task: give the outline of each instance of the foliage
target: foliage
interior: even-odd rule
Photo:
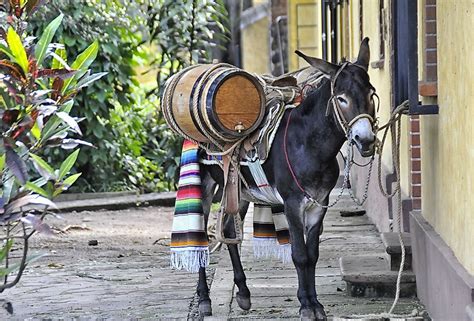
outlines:
[[[222,43],[226,41],[228,29],[225,25],[228,23],[226,10],[223,1],[189,0],[178,1],[168,0],[155,1],[149,0],[143,2],[146,8],[146,29],[143,34],[148,46],[151,50],[142,49],[145,53],[145,57],[150,57],[146,63],[152,67],[148,72],[156,72],[156,85],[147,96],[150,100],[145,103],[159,106],[159,102],[155,96],[161,93],[168,78],[183,68],[196,63],[209,63],[212,59],[212,52]],[[157,112],[150,107],[142,124],[132,121],[122,125],[129,128],[136,140],[133,144],[137,149],[141,149],[138,156],[134,153],[127,155],[126,149],[122,149],[123,153],[121,158],[128,175],[128,180],[134,185],[151,190],[166,190],[175,189],[177,180],[182,139],[174,135],[164,122],[161,111]],[[132,113],[123,119],[134,119],[132,108],[127,111]],[[157,171],[150,164],[158,164]]]
[[[228,22],[226,9],[222,0],[213,1],[199,0],[186,0],[180,1],[162,0],[160,5],[152,5],[153,1],[150,1],[147,14],[148,18],[148,41],[157,47],[158,53],[156,57],[151,63],[157,71],[158,90],[162,89],[168,77],[183,68],[196,63],[209,63],[212,57],[212,50],[227,40],[228,29],[226,25]]]
[[[0,127],[1,136],[0,145],[0,224],[5,235],[0,236],[4,246],[0,251],[0,264],[4,264],[4,268],[0,268],[0,277],[5,278],[0,288],[0,292],[16,284],[27,264],[28,240],[35,231],[49,233],[50,229],[43,221],[49,207],[54,207],[53,198],[69,188],[80,177],[80,173],[70,174],[79,154],[79,149],[68,152],[80,145],[92,145],[76,137],[82,135],[78,123],[81,119],[70,115],[74,102],[74,97],[84,88],[106,74],[104,73],[91,74],[89,67],[93,62],[98,52],[99,46],[96,41],[91,44],[68,65],[64,57],[65,50],[63,45],[51,43],[63,19],[63,14],[57,17],[47,25],[37,39],[33,39],[26,31],[26,18],[37,9],[41,1],[35,0],[11,0],[7,12],[0,12],[0,19],[3,23],[0,30],[0,116],[2,120]],[[59,150],[63,156],[66,151],[69,155],[58,167],[52,166],[41,157],[44,152],[53,149]],[[23,254],[18,264],[13,264],[9,255],[13,245],[13,240],[19,240],[23,243]],[[9,282],[8,277],[15,269],[19,269],[14,280]]]
[[[180,139],[173,137],[156,110],[159,105],[158,96],[168,76],[193,63],[210,61],[212,52],[225,37],[226,11],[222,1],[194,0],[133,0],[50,0],[45,8],[36,13],[31,24],[33,32],[38,35],[45,27],[45,22],[51,20],[61,12],[65,14],[63,23],[56,32],[57,36],[66,46],[69,60],[83,50],[92,41],[99,38],[102,49],[90,69],[107,71],[107,76],[94,83],[85,90],[77,94],[75,99],[80,108],[73,111],[74,116],[85,119],[79,124],[86,140],[94,143],[96,149],[85,148],[79,156],[77,169],[83,173],[78,184],[80,190],[92,191],[138,189],[142,191],[156,191],[174,189],[176,173],[179,163]],[[56,150],[43,155],[50,162],[57,165],[61,156]],[[157,73],[149,83],[151,73]],[[136,70],[144,73],[136,75]]]
[[[130,108],[124,108],[117,103],[115,109],[111,112],[110,121],[116,140],[109,147],[120,160],[123,170],[126,174],[118,189],[126,189],[131,187],[142,192],[169,190],[174,189],[176,165],[179,161],[181,139],[170,131],[156,107],[158,99],[154,94],[145,99],[145,91],[134,92],[136,104]]]
[[[65,15],[63,24],[58,28],[57,35],[67,48],[68,54],[72,57],[83,51],[90,42],[99,39],[102,50],[98,53],[96,60],[91,66],[91,70],[99,70],[107,72],[107,76],[94,83],[85,90],[77,95],[76,102],[81,107],[72,112],[78,117],[85,118],[80,127],[84,134],[85,140],[93,142],[97,149],[84,149],[78,160],[78,167],[85,174],[80,183],[81,189],[100,191],[110,189],[123,176],[120,161],[114,153],[108,146],[115,140],[109,119],[111,111],[117,103],[124,106],[133,106],[135,102],[131,94],[134,88],[139,85],[135,77],[134,69],[136,65],[134,57],[141,39],[139,22],[141,15],[138,5],[132,1],[122,2],[113,0],[50,0],[47,6],[36,14],[31,24],[36,34],[45,28],[45,21],[49,21],[61,12]],[[56,161],[60,155],[56,153],[47,157],[52,161]]]

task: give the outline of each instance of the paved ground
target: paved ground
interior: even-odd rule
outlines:
[[[374,225],[370,223],[366,216],[346,218],[340,217],[339,210],[355,209],[349,198],[345,197],[338,205],[328,211],[325,221],[319,260],[316,273],[316,281],[319,300],[325,307],[326,312],[329,316],[342,318],[360,315],[387,312],[392,304],[392,299],[388,298],[375,299],[359,298],[354,298],[347,295],[345,283],[341,279],[339,265],[339,258],[346,255],[383,253],[385,250]],[[226,319],[235,320],[260,318],[271,319],[298,319],[299,302],[296,296],[297,286],[297,279],[296,272],[292,264],[283,264],[277,261],[256,261],[252,256],[251,231],[251,220],[246,220],[245,227],[246,237],[242,245],[243,264],[246,271],[247,283],[252,294],[252,309],[247,312],[240,309],[235,299],[234,287],[232,283],[233,274],[227,251],[221,251],[219,262],[211,289],[211,293],[213,301],[214,319]],[[400,314],[409,314],[415,309],[422,312],[423,308],[416,299],[400,299],[399,303],[394,312]]]
[[[12,301],[15,312],[13,316],[7,316],[6,312],[0,309],[0,320],[46,319],[108,319],[112,320],[141,319],[153,320],[164,319],[183,319],[196,317],[196,305],[195,290],[197,275],[170,270],[168,245],[172,214],[172,208],[160,207],[147,207],[115,211],[90,211],[65,213],[62,220],[50,219],[49,223],[61,232],[55,237],[36,236],[32,244],[32,252],[42,252],[48,255],[30,265],[18,286],[4,292],[0,297]],[[214,319],[293,318],[298,317],[298,302],[296,296],[296,274],[292,265],[284,265],[278,262],[255,261],[251,254],[250,234],[251,220],[246,220],[246,240],[241,247],[249,286],[252,292],[252,309],[247,313],[239,309],[233,297],[232,272],[226,249],[213,256],[209,272],[213,301]],[[391,299],[357,299],[348,297],[345,293],[345,286],[339,275],[338,258],[346,254],[383,252],[383,246],[373,225],[364,217],[341,219],[338,210],[349,207],[349,202],[345,200],[338,207],[330,210],[326,219],[320,260],[317,271],[317,281],[320,299],[329,314],[337,316],[381,312],[387,310]],[[416,308],[421,309],[416,300],[403,299],[396,312],[407,313]],[[88,246],[89,240],[98,240],[98,246]]]
[[[160,207],[142,208],[116,211],[74,212],[62,214],[63,220],[49,219],[48,222],[57,229],[68,230],[55,237],[34,236],[32,246],[32,253],[38,252],[47,253],[46,257],[32,263],[17,286],[4,292],[0,297],[13,302],[14,314],[11,318],[0,308],[0,320],[12,319],[19,320],[34,318],[58,318],[103,319],[122,320],[134,318],[152,320],[173,318],[186,319],[193,309],[196,275],[169,269],[169,233],[171,226],[172,208]],[[98,246],[88,246],[89,240],[98,240]]]

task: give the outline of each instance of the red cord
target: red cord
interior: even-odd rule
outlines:
[[[290,112],[288,116],[288,117],[284,133],[284,138],[283,147],[287,165],[294,181],[300,190],[305,195],[307,194],[297,179],[292,167],[288,156],[287,147],[287,133],[292,113],[293,112],[295,108],[292,108]]]

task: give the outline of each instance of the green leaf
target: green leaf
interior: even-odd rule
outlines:
[[[31,132],[34,137],[35,139],[36,137],[36,140],[40,139],[41,133],[41,129],[40,129],[38,124],[36,121],[35,123],[31,129]]]
[[[87,86],[97,80],[109,73],[106,72],[100,72],[102,73],[91,74],[93,75],[86,76],[80,80],[77,84],[77,89],[80,89]]]
[[[61,164],[59,171],[58,179],[60,180],[65,177],[65,176],[71,169],[75,163],[77,159],[80,149],[78,149],[75,151],[67,157],[65,161]]]
[[[53,37],[61,23],[64,15],[61,13],[60,15],[48,24],[36,46],[35,51],[35,55],[37,62],[38,66],[40,66],[45,57],[46,52],[50,43],[51,43]]]
[[[0,262],[2,262],[5,258],[10,250],[13,244],[14,239],[8,239],[6,243],[2,249],[0,251]]]
[[[76,173],[66,178],[62,183],[68,187],[75,183],[76,180],[80,177],[82,173]]]
[[[31,191],[47,198],[51,197],[50,196],[44,189],[35,184],[31,182],[27,182],[25,185],[25,188]]]
[[[0,155],[0,172],[2,172],[4,168],[5,164],[5,154],[1,154],[3,155]]]
[[[15,58],[11,52],[9,48],[0,43],[0,52],[2,52],[8,56],[11,60],[15,60]]]
[[[25,74],[28,72],[28,61],[26,52],[24,47],[19,36],[16,32],[11,26],[8,30],[7,35],[7,42],[9,46],[11,52],[14,58],[16,63],[21,67]]]
[[[26,183],[26,182],[28,178],[27,168],[25,163],[23,159],[11,148],[9,147],[5,147],[6,153],[6,162],[7,166],[18,180],[22,184]]]
[[[66,59],[67,61],[67,57],[66,50],[63,48],[57,48],[55,51],[55,56],[53,56],[52,64],[51,68],[54,69],[59,69],[65,67],[64,64],[66,63],[67,65]]]
[[[54,169],[40,157],[32,153],[29,153],[30,157],[32,158],[35,163],[43,169],[47,171],[47,173],[51,175],[52,176],[54,176]]]
[[[0,268],[0,277],[1,277],[5,276],[14,271],[20,268],[20,263],[16,263],[7,268]],[[47,254],[35,254],[37,255],[30,256],[27,258],[26,263],[28,264],[33,262],[46,255]]]
[[[41,140],[40,138],[41,143],[43,143],[56,134],[56,131],[58,127],[62,122],[62,121],[58,116],[54,115],[47,121],[47,122],[44,127],[41,134]],[[71,100],[63,104],[59,111],[63,111],[64,112],[69,113],[73,105],[73,100]]]
[[[78,56],[74,62],[72,63],[71,68],[79,71],[75,76],[68,79],[64,84],[62,91],[63,94],[68,90],[70,85],[75,81],[80,78],[86,73],[87,69],[92,63],[96,59],[99,47],[98,41],[96,40]]]

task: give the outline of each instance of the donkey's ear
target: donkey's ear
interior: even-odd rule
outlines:
[[[333,64],[321,59],[307,56],[298,50],[294,51],[297,55],[301,57],[313,67],[317,69],[327,75],[331,77],[332,76],[336,73],[339,67],[337,65]]]
[[[369,39],[368,37],[365,37],[362,41],[357,59],[356,64],[362,67],[367,71],[368,69],[370,58]]]

